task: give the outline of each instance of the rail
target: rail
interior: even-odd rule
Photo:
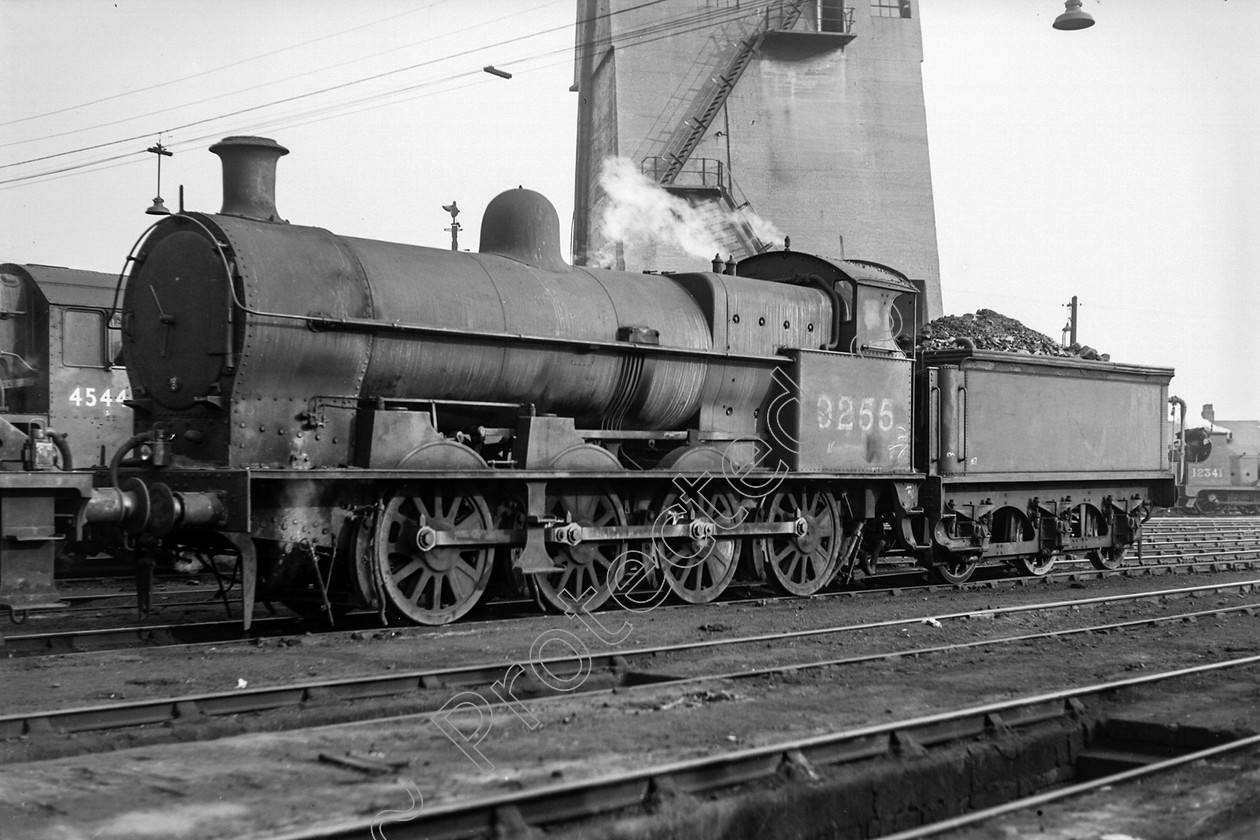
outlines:
[[[390,838],[429,837],[477,837],[494,835],[499,816],[508,810],[518,814],[525,826],[542,826],[644,805],[661,785],[684,794],[698,794],[776,777],[785,763],[800,766],[832,766],[894,754],[907,739],[927,747],[954,743],[1003,729],[1017,729],[1048,721],[1078,719],[1094,703],[1116,691],[1260,664],[1259,655],[1086,686],[1032,695],[957,710],[784,741],[588,779],[427,807],[413,818],[388,824]],[[273,835],[273,840],[376,838],[377,822],[359,819],[332,826],[322,826]],[[1253,745],[1260,735],[1202,752],[1209,755]],[[1111,777],[1121,780],[1128,772]]]
[[[297,706],[313,701],[344,700],[387,696],[434,688],[452,688],[486,685],[500,681],[511,683],[513,667],[500,661],[466,666],[423,669],[370,676],[350,677],[135,701],[124,703],[19,713],[0,717],[0,740],[53,731],[76,732],[165,723],[188,716],[219,716]],[[1211,591],[1236,590],[1250,592],[1260,585],[1260,580],[1193,587],[978,610],[723,639],[540,658],[533,661],[560,679],[593,669],[617,670],[636,658],[651,661],[664,655],[788,641],[824,636],[959,620],[1053,610],[1077,610],[1082,607],[1185,596]],[[1260,604],[1242,604],[1105,624],[905,650],[885,651],[802,663],[782,664],[727,673],[653,680],[682,684],[725,679],[739,679],[811,669],[839,667],[895,657],[915,656],[987,646],[1144,626],[1237,612],[1254,615]]]

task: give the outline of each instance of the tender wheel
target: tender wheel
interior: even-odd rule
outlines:
[[[465,486],[436,483],[423,487],[412,485],[404,486],[390,495],[375,525],[373,537],[373,559],[379,572],[388,610],[394,617],[417,624],[440,625],[455,621],[471,610],[484,594],[492,571],[494,551],[491,546],[444,546],[433,543],[438,534],[492,529],[492,519],[486,501],[477,491]]]
[[[1055,565],[1056,558],[1053,554],[1049,556],[1040,556],[1018,557],[1014,559],[1014,565],[1021,574],[1037,577],[1041,577],[1047,575]]]
[[[736,497],[729,494],[705,494],[698,505],[684,505],[675,494],[668,496],[660,506],[661,514],[657,521],[663,525],[675,525],[679,523],[696,521],[713,525],[713,535],[699,534],[685,538],[658,539],[652,543],[672,593],[686,603],[699,604],[712,602],[725,590],[734,576],[738,566],[740,540],[732,537],[722,538],[723,530],[739,523],[744,514]]]
[[[955,585],[963,584],[972,577],[977,567],[976,563],[968,560],[964,557],[957,557],[950,555],[943,558],[929,569],[929,576],[940,583]]]
[[[812,595],[829,583],[837,570],[840,544],[840,522],[834,498],[830,494],[806,488],[800,488],[789,491],[776,493],[766,503],[763,513],[768,523],[802,522],[804,533],[766,536],[756,540],[755,545],[771,583],[782,592],[795,595]]]
[[[1092,565],[1098,570],[1116,570],[1121,568],[1126,550],[1123,546],[1103,549],[1097,549],[1089,552],[1088,556]]]
[[[1095,537],[1109,534],[1109,524],[1101,511],[1090,505],[1082,505],[1072,512],[1072,536],[1085,537]],[[1115,570],[1121,567],[1126,550],[1125,546],[1114,546],[1091,550],[1087,555],[1094,567],[1100,570]]]
[[[610,597],[615,581],[610,581],[610,571],[619,557],[629,549],[626,541],[593,541],[570,545],[551,542],[547,544],[547,552],[560,569],[555,572],[530,576],[544,605],[563,612],[581,604],[588,611],[598,608]],[[566,488],[564,495],[548,495],[546,506],[549,515],[582,527],[617,528],[626,526],[626,515],[618,495],[605,485],[580,485]]]

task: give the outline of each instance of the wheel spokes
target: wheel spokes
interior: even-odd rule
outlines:
[[[757,545],[765,560],[771,583],[788,594],[805,595],[813,594],[829,583],[837,568],[839,543],[835,538],[839,525],[836,502],[829,493],[815,488],[803,488],[776,494],[764,508],[770,523],[796,522],[803,519],[805,533],[772,535],[758,539]]]
[[[405,565],[401,568],[393,572],[392,576],[395,582],[400,584],[418,570],[423,569],[423,563],[418,559],[414,559],[410,558],[405,555],[396,555],[404,558]]]
[[[540,598],[547,606],[562,611],[570,610],[579,603],[584,609],[593,609],[603,604],[612,593],[610,573],[616,560],[626,549],[626,543],[619,541],[600,541],[571,545],[547,543],[547,552],[557,564],[557,571],[534,575],[533,580]],[[580,485],[566,488],[562,494],[546,498],[546,510],[560,521],[576,524],[582,527],[615,528],[626,525],[624,509],[619,497],[608,487],[601,485]]]
[[[678,599],[686,603],[699,604],[712,602],[724,592],[737,571],[741,544],[741,538],[721,536],[724,530],[738,523],[740,509],[737,498],[729,493],[715,493],[710,490],[684,505],[679,495],[671,494],[658,501],[657,508],[662,511],[662,524],[677,525],[698,521],[713,522],[714,534],[709,537],[677,537],[653,540],[653,548],[671,590]]]
[[[487,588],[493,561],[493,549],[440,545],[424,549],[416,543],[422,526],[446,533],[487,529],[491,526],[491,517],[485,500],[476,490],[459,485],[436,483],[424,488],[402,486],[387,498],[375,526],[373,559],[380,569],[385,598],[391,614],[418,624],[445,624],[464,615],[477,604]]]

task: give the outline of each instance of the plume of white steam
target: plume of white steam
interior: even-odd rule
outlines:
[[[776,248],[782,248],[785,243],[785,234],[771,222],[745,209],[739,216],[750,225],[755,235],[761,242],[771,245]]]
[[[607,196],[599,225],[605,244],[590,260],[590,264],[607,267],[616,265],[616,245],[635,247],[652,244],[678,247],[689,255],[706,261],[722,250],[723,246],[715,234],[725,225],[748,226],[762,242],[783,245],[783,235],[773,224],[748,211],[727,210],[714,201],[696,206],[669,192],[641,173],[632,160],[624,157],[608,157],[601,166],[600,185]]]

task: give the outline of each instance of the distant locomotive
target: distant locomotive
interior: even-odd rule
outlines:
[[[1178,431],[1173,456],[1178,488],[1176,507],[1180,511],[1202,515],[1260,514],[1260,421],[1216,421],[1211,406],[1204,406],[1203,416],[1209,425]]]
[[[115,363],[121,348],[120,329],[111,320],[118,277],[99,273],[44,265],[0,263],[0,605],[18,609],[57,604],[58,596],[53,582],[54,560],[84,499],[91,495],[91,473],[65,474],[71,468],[101,465],[132,434],[131,410],[124,405],[130,396],[125,367]]]
[[[1152,504],[1169,504],[1173,489],[1162,416],[1171,369],[960,350],[907,359],[895,339],[915,323],[916,284],[884,265],[786,251],[760,254],[720,272],[645,274],[571,267],[560,258],[558,217],[544,197],[523,188],[501,194],[485,210],[479,254],[346,237],[281,220],[274,205],[275,163],[287,150],[266,138],[230,137],[210,148],[224,160],[224,205],[220,214],[182,213],[159,222],[138,247],[127,283],[121,328],[138,432],[110,463],[114,505],[96,518],[122,523],[128,548],[149,559],[190,549],[239,555],[248,605],[256,595],[331,617],[343,609],[371,607],[388,620],[440,625],[465,615],[496,585],[524,588],[549,608],[593,608],[635,584],[694,603],[712,601],[738,573],[804,596],[889,554],[910,558],[943,580],[962,582],[980,564],[1007,563],[1043,575],[1063,552],[1088,554],[1099,567],[1116,567]]]

